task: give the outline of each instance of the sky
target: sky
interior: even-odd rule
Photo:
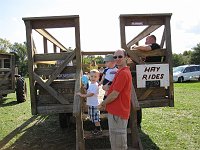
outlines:
[[[120,47],[120,39],[119,18],[120,14],[137,14],[168,13],[172,13],[171,22],[171,29],[172,51],[174,53],[181,53],[186,50],[190,50],[200,42],[200,23],[199,6],[196,0],[191,1],[185,0],[120,0],[6,0],[1,2],[0,9],[0,38],[8,40],[13,44],[15,42],[21,43],[26,41],[25,25],[22,18],[31,17],[56,16],[69,15],[79,15],[80,19],[80,27],[81,49],[83,51],[113,51]],[[74,29],[68,29],[65,31],[48,29],[48,31],[56,37],[60,41],[64,43],[64,46],[73,48],[74,42]],[[127,29],[127,43],[131,40],[137,32],[136,29]],[[42,40],[35,32],[36,48],[40,48]],[[160,36],[159,33],[155,33],[159,44],[160,40]]]

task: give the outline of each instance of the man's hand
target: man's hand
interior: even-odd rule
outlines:
[[[134,46],[133,44],[130,48],[130,50],[136,50],[136,49],[138,46],[134,44]]]
[[[102,104],[103,102],[96,107],[100,110],[105,110],[105,106]]]
[[[76,95],[80,95],[79,96],[84,98],[85,96],[86,98],[85,94],[81,94],[79,91],[77,94],[76,92]]]

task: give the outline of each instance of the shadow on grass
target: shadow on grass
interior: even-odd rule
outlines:
[[[76,139],[75,130],[72,128],[64,129],[60,128],[59,123],[58,117],[57,115],[53,115],[47,116],[48,115],[45,115],[41,116],[34,116],[27,121],[8,135],[1,141],[0,142],[0,149],[4,147],[5,146],[6,148],[4,149],[9,150],[13,149],[18,150],[60,150],[67,149],[71,150],[75,149],[75,145]],[[5,145],[8,143],[8,142],[16,138],[16,141],[12,144]]]
[[[63,149],[70,150],[75,150],[76,148],[76,137],[75,124],[72,124],[68,129],[64,129],[60,128],[58,115],[45,115],[41,116],[34,116],[32,117],[5,137],[4,139],[0,141],[0,149],[11,150],[11,149],[20,150],[65,150]],[[91,149],[109,149],[110,147],[109,139],[108,137],[103,139],[87,140],[85,141],[86,147],[87,150]],[[150,138],[148,138],[150,137],[140,130],[140,135],[142,143],[144,149],[149,149],[159,150],[159,149],[156,145]],[[131,144],[130,139],[128,143],[130,146]]]
[[[19,127],[18,127],[9,134],[3,139],[0,141],[0,150],[2,148],[18,134],[23,131],[23,129],[27,127],[29,124],[35,120],[36,116],[34,116],[29,119]]]
[[[140,129],[139,133],[142,144],[144,150],[159,150],[160,148],[152,141],[150,137],[141,130]]]
[[[6,102],[11,99],[9,98],[5,98],[5,97],[1,99],[0,100],[0,107],[12,106],[15,105],[20,104],[16,101],[12,101]]]

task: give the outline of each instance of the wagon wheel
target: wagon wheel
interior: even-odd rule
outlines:
[[[18,77],[16,83],[16,94],[17,102],[21,103],[26,101],[27,93],[27,88],[25,80],[23,77]]]
[[[184,79],[183,77],[179,77],[178,80],[179,83],[181,83],[185,80]]]

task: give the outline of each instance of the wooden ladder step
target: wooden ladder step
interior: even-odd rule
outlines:
[[[109,130],[102,130],[102,134],[100,135],[94,135],[90,132],[92,131],[86,131],[85,129],[84,133],[84,137],[85,139],[89,139],[102,138],[109,137]],[[131,134],[131,132],[130,128],[127,128],[127,133],[130,134]]]
[[[109,130],[104,130],[103,129],[102,134],[98,135],[93,135],[91,131],[84,131],[84,138],[87,139],[93,139],[102,138],[109,137]]]

